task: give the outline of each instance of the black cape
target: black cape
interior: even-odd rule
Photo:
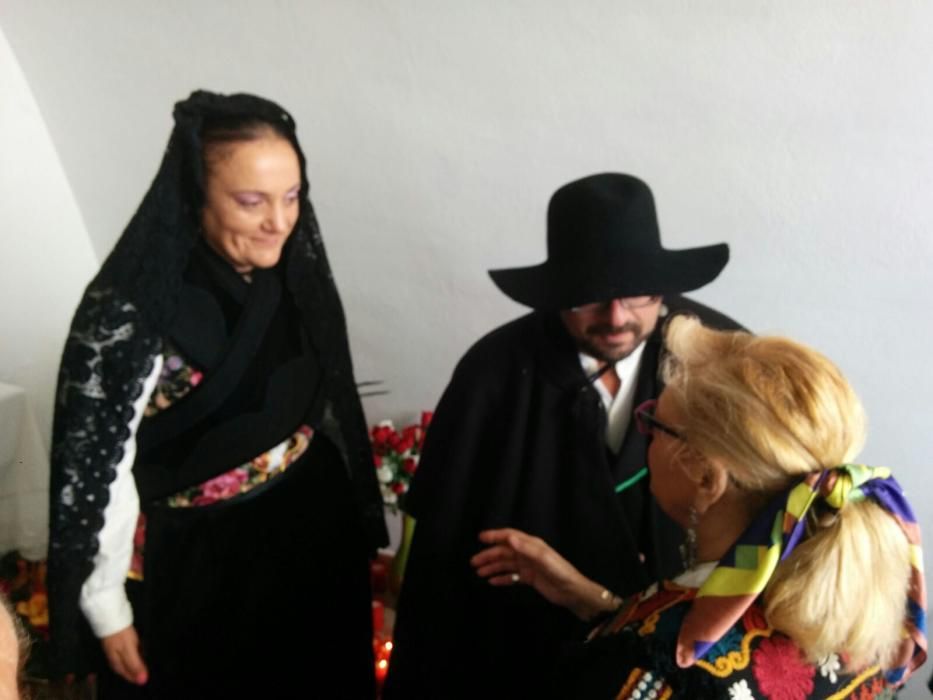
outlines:
[[[545,692],[564,643],[582,637],[586,628],[569,612],[548,603],[528,586],[494,588],[474,574],[468,559],[482,548],[476,536],[482,529],[509,526],[540,536],[590,578],[623,595],[641,590],[650,582],[677,573],[682,532],[653,505],[646,478],[617,495],[615,488],[646,466],[647,438],[631,427],[617,456],[605,446],[605,411],[596,390],[585,378],[576,347],[555,313],[534,312],[500,327],[476,343],[460,361],[435,413],[418,470],[404,506],[418,520],[399,602],[393,653],[383,698],[535,697]],[[660,324],[644,350],[634,405],[658,395],[662,388],[657,373],[662,340]],[[715,328],[739,328],[733,320],[686,298],[666,298],[670,313],[689,312]]]

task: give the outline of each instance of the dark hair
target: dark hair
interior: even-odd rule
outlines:
[[[217,149],[237,142],[250,141],[272,135],[285,139],[294,145],[294,134],[290,127],[290,123],[261,118],[254,115],[217,115],[205,119],[201,128],[200,137],[203,163],[205,170],[209,170],[209,162],[208,155]]]
[[[254,115],[217,115],[205,119],[202,126],[200,136],[203,150],[211,147],[241,141],[248,141],[263,137],[271,131],[276,135],[290,141],[294,138],[289,124],[283,121],[274,121],[261,118]]]

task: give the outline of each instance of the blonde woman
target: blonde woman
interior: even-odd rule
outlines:
[[[819,698],[873,697],[900,684],[926,658],[924,630],[925,591],[920,570],[919,529],[901,490],[887,470],[851,464],[864,442],[864,416],[858,397],[836,367],[819,353],[787,339],[709,330],[690,317],[672,319],[666,333],[665,389],[659,398],[635,410],[640,427],[653,436],[648,455],[652,491],[662,509],[685,529],[684,574],[624,601],[573,567],[541,539],[513,529],[488,530],[479,537],[489,546],[471,560],[478,573],[495,585],[531,585],[552,602],[568,608],[582,619],[604,618],[561,670],[560,693],[576,698]]]

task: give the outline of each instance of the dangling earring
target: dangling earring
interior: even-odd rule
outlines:
[[[667,305],[662,302],[659,308],[659,317],[663,318],[667,316],[669,312]]]
[[[689,521],[685,533],[685,539],[684,543],[680,545],[680,553],[684,570],[689,570],[696,564],[697,554],[697,536],[696,529],[698,522],[698,514],[695,508],[691,506],[689,513]]]

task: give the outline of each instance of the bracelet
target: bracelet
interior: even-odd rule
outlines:
[[[607,589],[603,589],[600,595],[600,599],[604,602],[608,604],[610,609],[614,611],[619,609],[624,600]]]

